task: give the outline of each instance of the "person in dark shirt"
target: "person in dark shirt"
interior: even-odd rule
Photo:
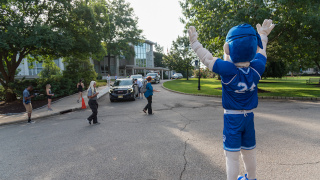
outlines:
[[[54,95],[51,91],[51,86],[52,85],[48,84],[46,86],[46,91],[48,102],[48,110],[51,111],[52,111],[51,105],[52,99],[52,98]]]
[[[30,95],[30,93],[33,89],[33,86],[29,85],[23,92],[23,104],[25,108],[27,113],[28,113],[28,123],[34,123],[34,121],[31,121],[32,106],[31,102],[31,98],[35,96],[34,95]]]
[[[81,79],[78,84],[77,82],[77,87],[79,95],[77,102],[80,103],[78,102],[82,100],[82,94],[84,87],[84,85]]]

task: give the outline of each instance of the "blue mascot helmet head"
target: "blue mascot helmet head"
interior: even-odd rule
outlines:
[[[264,48],[263,47],[260,36],[251,25],[247,24],[241,24],[230,29],[227,35],[226,40],[226,41],[229,45],[230,58],[234,63],[243,62],[247,62],[253,60],[256,54],[257,48],[258,45],[262,50]]]

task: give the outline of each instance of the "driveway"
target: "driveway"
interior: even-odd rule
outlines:
[[[226,179],[225,170],[225,162],[222,145],[223,111],[220,98],[192,96],[173,93],[162,89],[160,84],[154,84],[154,88],[162,91],[158,93],[154,92],[153,101],[154,115],[147,115],[142,112],[142,108],[146,105],[147,99],[132,101],[111,103],[106,95],[99,100],[99,108],[98,119],[102,124],[89,126],[86,119],[91,113],[90,109],[65,114],[38,120],[35,124],[16,124],[0,126],[0,179],[99,179],[104,180],[123,179],[127,180],[140,179],[149,180],[153,179],[164,180],[178,179],[221,180]],[[314,180],[320,178],[320,112],[320,102],[269,100],[260,100],[259,107],[255,111],[255,121],[257,141],[257,159],[258,163],[257,172],[259,180],[266,180],[277,179],[281,180],[298,179]],[[244,173],[242,165],[240,173]]]

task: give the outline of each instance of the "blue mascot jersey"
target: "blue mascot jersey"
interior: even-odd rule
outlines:
[[[257,92],[258,88],[257,86],[261,77],[265,70],[266,57],[259,53],[255,57],[250,63],[250,66],[246,68],[237,68],[232,62],[224,61],[220,59],[217,59],[213,67],[212,71],[220,75],[221,76],[222,92],[222,104],[225,109],[230,110],[250,110],[256,108],[258,104],[258,96]]]

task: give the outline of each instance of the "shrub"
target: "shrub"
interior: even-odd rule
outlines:
[[[211,71],[207,68],[203,69],[201,69],[200,74],[201,72],[200,76],[201,74],[201,78],[213,78],[217,75],[215,73]],[[193,72],[194,77],[198,78],[199,76],[199,69],[195,70]]]
[[[38,77],[45,78],[49,78],[54,76],[61,75],[60,68],[56,65],[54,61],[50,61],[46,60],[48,61],[44,61],[43,65],[43,69],[41,71],[38,75],[40,76]]]
[[[53,87],[51,87],[51,92],[55,94],[55,98],[69,95],[73,94],[77,92],[76,84],[73,83],[72,80],[65,78],[62,76],[53,76],[55,77],[47,78],[42,78],[30,80],[26,80],[24,79],[20,80],[16,80],[13,86],[12,84],[12,87],[14,87],[14,91],[19,97],[23,97],[22,96],[24,89],[31,85],[35,88],[33,89],[36,90],[42,95],[37,97],[33,98],[34,100],[45,99],[46,97],[46,85],[49,84]]]
[[[74,84],[76,85],[79,81],[81,79],[82,79],[85,86],[87,88],[92,80],[96,80],[97,76],[97,74],[95,71],[93,66],[90,62],[89,58],[87,57],[81,57],[77,58],[73,57],[67,57],[69,58],[64,58],[64,62],[67,64],[64,71],[63,72],[63,77],[69,79],[71,79]]]

